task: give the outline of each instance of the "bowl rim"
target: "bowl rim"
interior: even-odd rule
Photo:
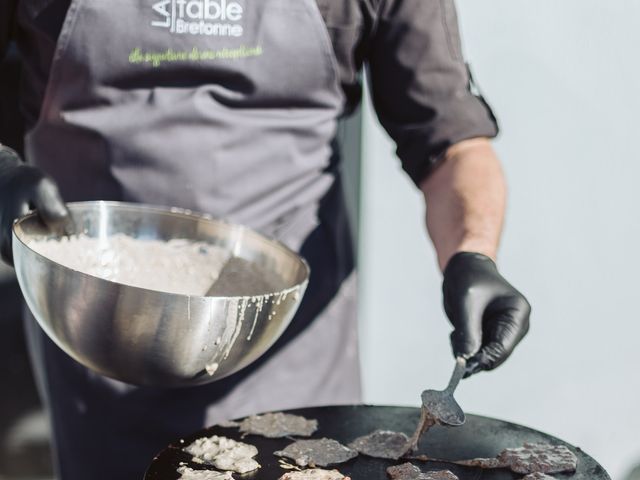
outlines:
[[[74,269],[63,264],[56,262],[41,254],[29,246],[24,238],[24,232],[21,227],[22,224],[34,218],[39,219],[37,210],[32,210],[26,214],[14,220],[12,227],[12,236],[14,241],[16,240],[25,248],[43,261],[61,269],[70,271],[83,276],[117,286],[141,291],[150,294],[168,295],[188,299],[197,299],[216,302],[235,301],[280,295],[286,296],[293,292],[306,289],[310,276],[310,267],[305,258],[280,241],[268,235],[256,231],[245,225],[218,218],[208,214],[180,207],[170,207],[143,203],[98,200],[94,201],[81,201],[65,203],[71,211],[76,207],[117,207],[123,209],[137,210],[208,222],[233,228],[261,238],[291,256],[299,260],[304,272],[304,280],[288,288],[264,294],[236,296],[213,296],[189,295],[150,289],[117,282]]]

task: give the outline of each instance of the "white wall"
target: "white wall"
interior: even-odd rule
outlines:
[[[640,299],[640,223],[637,212],[640,205],[640,156],[638,152],[640,97],[640,2],[633,0],[459,0],[459,7],[467,55],[478,81],[501,121],[502,134],[495,146],[503,160],[510,187],[510,202],[499,264],[504,275],[528,296],[534,308],[530,334],[508,363],[495,372],[479,375],[460,385],[459,400],[467,411],[498,417],[538,428],[584,448],[604,465],[615,480],[621,480],[640,459],[640,376],[637,372],[640,323],[637,306]],[[418,405],[422,388],[444,386],[452,364],[448,341],[449,327],[441,307],[440,278],[432,249],[424,231],[421,198],[400,169],[392,145],[366,110],[362,164],[362,201],[360,244],[362,352],[366,398],[369,403]]]

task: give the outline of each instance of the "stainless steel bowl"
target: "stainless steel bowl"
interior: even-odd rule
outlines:
[[[156,386],[187,386],[207,383],[234,373],[260,357],[281,335],[291,320],[300,302],[308,281],[309,269],[305,261],[288,248],[243,226],[230,224],[181,210],[114,202],[83,202],[69,204],[76,233],[103,238],[119,233],[138,238],[167,240],[181,238],[207,242],[227,249],[235,256],[246,260],[280,283],[278,290],[265,295],[226,297],[187,296],[143,289],[116,283],[73,270],[46,258],[29,247],[30,240],[54,237],[33,213],[16,222],[13,229],[13,250],[16,273],[27,304],[42,328],[62,349],[79,362],[104,375],[133,384]]]

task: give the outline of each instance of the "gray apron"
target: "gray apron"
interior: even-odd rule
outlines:
[[[59,474],[63,480],[140,479],[152,456],[169,441],[215,421],[261,411],[322,404],[355,403],[361,399],[357,351],[353,257],[332,140],[344,101],[329,36],[314,0],[72,0],[61,32],[38,122],[26,135],[26,158],[56,179],[66,200],[114,199],[187,208],[248,225],[283,241],[306,257],[313,269],[309,287],[299,311],[283,338],[260,360],[232,377],[202,387],[172,390],[134,387],[94,374],[65,355],[42,333],[32,319],[26,323],[38,381],[51,413]]]

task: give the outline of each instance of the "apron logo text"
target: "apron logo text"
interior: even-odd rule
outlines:
[[[199,62],[213,60],[234,60],[252,57],[257,57],[263,54],[262,46],[258,45],[254,47],[243,46],[231,49],[225,48],[214,50],[201,50],[195,46],[189,51],[175,51],[171,48],[164,51],[144,51],[140,48],[135,48],[130,52],[128,60],[130,64],[148,64],[154,67],[158,67],[165,63],[182,62]]]
[[[243,35],[243,26],[239,24],[245,11],[239,2],[224,0],[159,0],[152,5],[152,9],[158,18],[150,22],[153,27],[169,29],[171,33],[195,35],[226,36],[239,37]]]

